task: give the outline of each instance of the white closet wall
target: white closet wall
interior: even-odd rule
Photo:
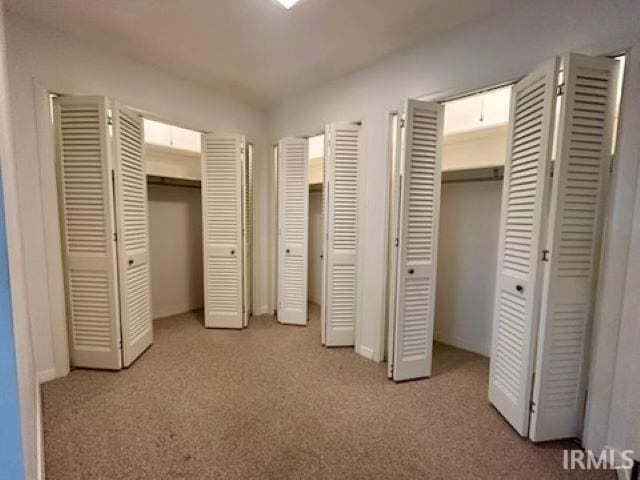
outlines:
[[[323,217],[322,213],[323,201],[323,196],[322,191],[310,191],[309,196],[309,272],[308,270],[309,284],[308,288],[309,294],[309,301],[319,304],[321,303],[322,273],[322,261],[321,257],[323,245]]]
[[[488,356],[490,352],[493,317],[493,309],[502,187],[502,180],[443,184],[441,194],[440,232],[434,337],[438,341]]]
[[[202,214],[200,189],[165,185],[148,185],[149,202],[152,288],[152,311],[154,319],[203,307]]]
[[[498,126],[468,132],[446,135],[443,142],[443,182],[441,194],[440,240],[439,245],[437,290],[434,338],[438,341],[487,356],[490,352],[493,315],[493,306],[502,187],[502,181],[466,181],[448,184],[446,171],[483,168],[479,170],[467,170],[456,174],[456,178],[473,175],[475,179],[491,177],[491,172],[482,167],[496,167],[504,165],[507,137],[507,126]]]

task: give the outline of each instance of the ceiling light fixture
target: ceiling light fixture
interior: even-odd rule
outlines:
[[[281,4],[285,9],[289,10],[299,2],[301,0],[277,0],[277,2]]]

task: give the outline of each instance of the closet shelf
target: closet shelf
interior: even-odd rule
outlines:
[[[147,174],[147,183],[150,185],[163,185],[179,187],[201,189],[201,183],[200,179],[194,178],[184,178],[170,177],[151,175]]]
[[[475,182],[484,181],[495,181],[502,180],[504,175],[504,166],[493,166],[491,167],[487,167],[464,169],[444,171],[442,173],[442,184],[453,183]]]

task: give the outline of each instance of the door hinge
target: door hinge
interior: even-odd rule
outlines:
[[[399,246],[399,239],[397,236],[395,239],[394,246],[397,247]]]
[[[542,250],[542,261],[547,262],[549,261],[549,257],[550,251],[551,250],[546,249]]]
[[[113,235],[113,241],[117,242],[118,241],[118,237],[117,232],[114,232]]]
[[[560,96],[564,95],[565,91],[565,83],[563,82],[557,86],[557,95]]]
[[[114,125],[113,124],[113,119],[112,115],[108,115],[107,118],[107,124],[110,126]]]
[[[609,172],[612,173],[614,168],[614,155],[611,155],[610,160]]]
[[[554,172],[555,162],[552,161],[550,164],[549,168],[550,172],[550,177],[553,178],[554,176]]]
[[[400,128],[404,128],[405,126],[405,119],[403,118],[401,118],[399,124]]]
[[[535,413],[536,412],[535,408],[536,404],[532,399],[530,402],[529,409],[531,413]]]

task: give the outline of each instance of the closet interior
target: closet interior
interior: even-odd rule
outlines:
[[[57,145],[57,168],[70,359],[71,366],[115,370],[130,366],[153,342],[153,319],[204,307],[204,328],[245,328],[252,312],[253,148],[242,135],[196,131],[146,118],[139,112],[104,96],[57,96],[52,99],[54,137]]]
[[[322,273],[325,229],[323,212],[324,208],[323,181],[324,159],[324,133],[316,136],[309,137],[308,158],[309,208],[309,232],[308,245],[309,257],[308,280],[308,294],[309,308],[312,313],[309,318],[319,318],[322,292],[323,271]]]
[[[146,118],[144,122],[145,145],[144,156],[147,178],[151,264],[152,319],[155,319],[202,308],[203,304],[202,210],[201,203],[201,133]]]
[[[507,86],[473,94],[444,103],[444,119],[442,157],[441,204],[434,327],[434,340],[477,353],[487,357],[490,353],[493,318],[493,310],[504,165],[506,154],[511,86]]]
[[[550,59],[514,85],[438,102],[408,100],[398,115],[391,118],[391,170],[389,227],[388,324],[388,375],[397,382],[432,375],[434,339],[490,357],[489,400],[520,435],[539,441],[580,436],[585,401],[589,343],[602,230],[611,165],[622,72],[622,59],[569,54]]]

